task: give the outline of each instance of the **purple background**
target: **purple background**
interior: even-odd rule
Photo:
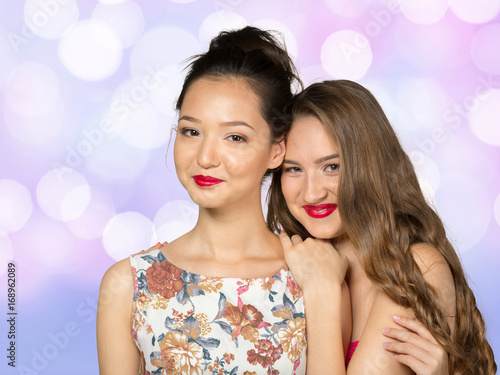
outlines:
[[[176,179],[169,142],[172,124],[177,120],[172,106],[182,82],[181,62],[191,55],[206,50],[208,41],[220,30],[249,24],[281,31],[306,83],[325,79],[348,78],[367,86],[377,96],[416,166],[424,190],[444,220],[450,237],[460,254],[487,325],[487,335],[498,357],[500,351],[499,294],[500,244],[500,0],[361,1],[357,0],[295,1],[291,0],[139,1],[28,0],[0,2],[0,241],[1,355],[0,372],[27,374],[89,374],[98,372],[95,344],[95,315],[98,290],[103,273],[114,262],[160,241],[171,240],[189,229],[197,218],[196,208]],[[7,262],[14,260],[17,271],[17,371],[7,366]]]

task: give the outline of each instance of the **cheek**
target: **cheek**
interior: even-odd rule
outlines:
[[[174,163],[177,173],[182,172],[183,169],[187,168],[192,161],[196,158],[197,149],[195,144],[192,141],[190,145],[185,142],[176,140],[174,143],[173,153]]]
[[[294,202],[299,194],[300,190],[300,184],[296,181],[289,177],[283,176],[281,179],[282,192],[287,204],[288,205],[290,209],[292,209]]]
[[[221,161],[223,161],[226,170],[235,175],[239,175],[243,174],[248,175],[263,175],[266,169],[267,163],[266,155],[261,150],[257,150],[253,148],[248,148],[239,150],[230,149],[225,151],[221,150],[220,155]]]

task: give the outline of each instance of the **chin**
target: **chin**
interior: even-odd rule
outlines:
[[[314,237],[314,238],[328,240],[341,236],[344,232],[345,231],[337,229],[330,226],[329,227],[323,228],[316,227],[312,228],[306,228],[310,235]]]

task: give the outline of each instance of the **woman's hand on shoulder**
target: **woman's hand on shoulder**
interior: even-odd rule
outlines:
[[[418,375],[449,375],[448,360],[448,354],[439,344],[423,324],[417,320],[409,318],[403,316],[395,315],[393,319],[397,324],[407,329],[388,328],[383,330],[384,335],[395,341],[384,343],[384,348],[388,351],[394,353],[397,361],[409,367]]]
[[[284,250],[285,260],[297,284],[304,290],[311,288],[323,288],[328,285],[334,285],[339,286],[343,283],[348,267],[348,259],[343,255],[339,254],[330,241],[310,238],[303,240],[297,234],[290,238],[286,233],[282,232],[279,237]]]

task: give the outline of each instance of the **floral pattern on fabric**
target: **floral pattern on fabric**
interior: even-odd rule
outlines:
[[[183,375],[218,374],[222,375],[253,374],[281,375],[286,374],[305,374],[306,362],[306,343],[304,305],[301,291],[286,268],[271,277],[253,279],[209,277],[182,270],[168,261],[160,250],[154,249],[130,257],[134,282],[132,333],[141,354],[139,374],[144,375]]]

